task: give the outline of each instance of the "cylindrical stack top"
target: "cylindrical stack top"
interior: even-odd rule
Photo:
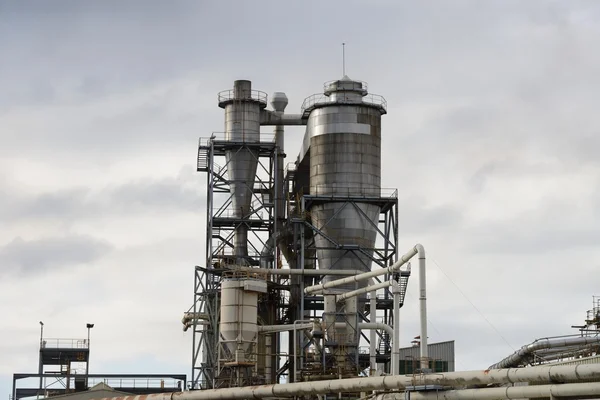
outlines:
[[[368,92],[366,82],[359,81],[353,80],[346,75],[338,80],[327,82],[324,85],[324,94],[328,95],[335,92],[344,91],[361,93],[364,97]]]
[[[247,80],[235,80],[234,83],[233,93],[234,99],[250,99],[251,97],[251,81]]]
[[[258,103],[261,108],[265,108],[267,104],[267,94],[264,92],[256,90],[252,90],[252,85],[250,80],[235,80],[233,89],[221,91],[218,95],[218,99],[219,107],[224,108],[233,101],[242,102],[249,102]]]

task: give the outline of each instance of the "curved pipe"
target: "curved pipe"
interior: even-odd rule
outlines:
[[[548,383],[554,381],[561,381],[591,379],[600,380],[600,364],[574,365],[572,366],[547,366],[509,369],[454,372],[419,375],[403,375],[330,380],[254,386],[181,392],[107,398],[100,400],[173,400],[239,400],[253,398],[291,397],[296,396],[346,392],[364,392],[374,390],[399,390],[408,387],[424,385],[457,386],[523,382],[538,383]],[[586,385],[598,386],[594,382]],[[417,393],[411,392],[411,397]],[[554,392],[557,396],[560,392]]]
[[[574,346],[580,346],[600,343],[600,336],[594,337],[574,337],[552,338],[548,338],[538,339],[531,343],[522,347],[514,353],[499,362],[492,365],[489,369],[516,367],[524,363],[534,352],[538,350]]]
[[[327,289],[347,284],[361,281],[388,273],[394,273],[403,265],[411,259],[411,258],[418,253],[417,246],[423,247],[417,244],[416,246],[404,255],[396,262],[391,266],[363,273],[357,275],[342,279],[332,281],[317,285],[310,286],[305,289],[305,294],[317,293]]]

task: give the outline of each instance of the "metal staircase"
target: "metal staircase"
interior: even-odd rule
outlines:
[[[389,354],[391,351],[391,340],[390,336],[387,332],[383,332],[379,340],[378,353],[381,354]]]
[[[197,167],[197,171],[201,171],[206,172],[208,171],[208,162],[209,158],[208,156],[209,152],[209,148],[207,147],[200,146],[198,149]]]

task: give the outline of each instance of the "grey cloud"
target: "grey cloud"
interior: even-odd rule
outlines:
[[[600,241],[600,228],[577,228],[553,226],[538,220],[532,221],[525,218],[523,221],[515,220],[500,224],[489,224],[468,234],[473,238],[471,251],[475,253],[498,254],[535,254],[559,251],[576,248],[583,248],[597,245]]]
[[[81,235],[69,235],[71,236],[27,240],[17,237],[0,248],[0,261],[3,273],[26,275],[47,271],[52,268],[60,269],[82,264],[87,264],[95,261],[110,252],[113,246],[104,241]]]
[[[201,211],[205,201],[200,173],[191,182],[186,180],[194,178],[184,176],[158,179],[146,178],[118,185],[113,185],[103,188],[78,187],[49,192],[27,195],[20,193],[18,189],[5,184],[0,189],[0,217],[6,221],[15,221],[29,219],[58,219],[67,222],[73,219],[98,218],[108,218],[124,214],[137,214],[158,211]]]
[[[423,206],[424,200],[415,196],[403,199],[399,199],[399,213],[398,218],[399,224],[399,228],[403,236],[407,236],[419,235],[425,233],[447,233],[447,229],[462,223],[463,217],[465,211],[459,207],[449,204],[430,207]]]
[[[495,254],[543,254],[574,249],[594,248],[600,241],[600,229],[597,223],[600,219],[600,185],[591,197],[588,196],[583,204],[578,204],[570,200],[561,199],[554,196],[548,196],[546,200],[534,209],[522,212],[512,217],[506,218],[500,221],[482,221],[469,226],[463,226],[461,230],[470,245],[468,250],[474,254],[480,253]],[[513,173],[518,175],[518,170]],[[518,192],[513,196],[519,196]]]

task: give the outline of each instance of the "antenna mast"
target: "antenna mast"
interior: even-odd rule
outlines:
[[[343,55],[343,76],[345,76],[346,75],[345,70],[345,43],[342,43]]]

